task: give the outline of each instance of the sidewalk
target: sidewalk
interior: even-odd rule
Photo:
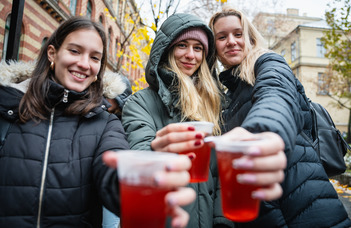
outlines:
[[[339,198],[343,204],[349,216],[350,219],[351,217],[351,175],[347,174],[341,174],[343,175],[336,176],[330,179],[330,181],[333,185],[338,194]]]

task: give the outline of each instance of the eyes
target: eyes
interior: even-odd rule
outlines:
[[[101,56],[100,54],[96,54],[92,53],[94,54],[90,54],[90,58],[95,62],[100,62],[101,60]],[[73,55],[80,55],[82,52],[80,50],[73,48],[69,48],[68,51]]]
[[[186,42],[182,41],[177,44],[176,45],[177,48],[182,49],[187,49],[187,48],[192,46],[194,50],[194,51],[198,52],[202,52],[203,51],[203,47],[201,43],[195,44],[192,45]]]
[[[243,36],[242,32],[234,32],[236,33],[232,33],[224,34],[225,33],[221,34],[217,34],[216,37],[217,40],[225,40],[230,36],[232,35],[234,38],[242,38],[242,34]]]

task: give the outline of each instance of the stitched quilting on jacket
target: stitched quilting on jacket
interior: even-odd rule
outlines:
[[[208,33],[212,32],[204,23],[193,16],[185,14],[174,15],[163,24],[159,32],[160,33],[153,43],[157,48],[153,47],[146,70],[146,78],[150,87],[137,92],[131,96],[125,104],[122,115],[122,119],[123,125],[128,136],[128,141],[132,149],[145,150],[151,150],[151,141],[156,137],[156,132],[171,123],[180,122],[180,110],[175,107],[178,97],[169,90],[169,86],[176,75],[159,66],[162,59],[166,58],[163,55],[169,45],[184,29],[196,26],[202,27]],[[220,227],[233,227],[233,223],[224,218],[222,214],[219,199],[218,177],[215,156],[212,152],[209,180],[203,183],[193,183],[189,185],[197,192],[197,197],[194,203],[185,207],[190,216],[190,220],[187,227],[192,228],[212,228],[218,225],[223,225]],[[213,55],[214,47],[214,41],[209,39],[209,56]],[[211,59],[207,59],[210,67],[213,63]]]
[[[113,115],[108,114],[104,104],[95,108],[84,117],[74,116],[66,116],[62,114],[66,103],[62,103],[64,88],[52,81],[49,94],[50,103],[56,104],[47,120],[42,121],[38,124],[30,120],[24,124],[18,124],[18,105],[27,85],[24,80],[32,68],[24,63],[12,65],[17,69],[10,73],[1,71],[0,80],[0,115],[5,119],[12,122],[4,145],[0,152],[0,227],[37,227],[38,223],[40,227],[101,227],[101,202],[114,213],[119,213],[118,185],[116,171],[105,166],[102,161],[101,156],[104,151],[112,149],[129,149],[121,122]],[[84,93],[68,91],[68,103],[81,97]],[[21,86],[18,82],[22,82]]]
[[[231,101],[224,113],[227,131],[237,126],[241,126],[252,132],[272,131],[279,134],[284,140],[286,147],[285,151],[288,161],[284,182],[282,183],[283,195],[279,200],[261,203],[260,214],[259,218],[252,222],[239,224],[239,227],[291,227],[295,228],[306,227],[324,228],[337,227],[351,227],[349,218],[333,187],[330,183],[316,153],[311,146],[299,133],[303,131],[309,135],[312,126],[308,103],[305,97],[303,87],[293,74],[283,57],[273,53],[268,53],[263,55],[256,61],[255,68],[256,81],[253,87],[232,74],[232,68],[220,74],[220,80],[228,89],[228,96]]]

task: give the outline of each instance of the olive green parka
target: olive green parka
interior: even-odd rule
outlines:
[[[214,63],[214,40],[211,29],[201,20],[195,16],[188,14],[174,14],[167,19],[162,25],[155,38],[151,51],[146,69],[146,77],[149,87],[135,93],[131,97],[126,103],[123,110],[122,119],[123,125],[127,134],[131,149],[140,150],[151,150],[151,142],[156,137],[156,132],[171,123],[181,122],[180,109],[174,107],[178,100],[178,94],[170,91],[170,85],[176,81],[177,77],[175,74],[167,70],[162,67],[162,61],[166,61],[170,43],[186,29],[193,27],[200,27],[207,33],[209,44],[208,54],[206,59],[210,69]],[[188,185],[196,191],[197,197],[194,203],[185,207],[190,216],[190,220],[187,227],[192,228],[234,227],[233,223],[223,217],[220,203],[219,192],[219,187],[217,169],[217,165],[214,151],[212,151],[209,178],[208,182],[200,183],[193,183]]]

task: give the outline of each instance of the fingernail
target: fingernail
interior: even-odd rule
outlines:
[[[174,223],[173,221],[172,228],[182,228],[181,222],[179,221],[175,221]]]
[[[244,159],[246,158],[242,159],[237,159],[233,161],[233,168],[238,169],[252,169],[254,165],[253,161],[248,159]]]
[[[188,129],[190,131],[195,131],[195,127],[191,126],[189,126]]]
[[[156,173],[154,177],[154,182],[156,186],[160,186],[163,181],[162,175]]]
[[[245,154],[250,155],[261,155],[261,151],[259,147],[251,147],[246,150],[248,151],[245,151]]]
[[[196,159],[195,158],[195,154],[193,153],[189,153],[188,156],[190,160]]]
[[[257,180],[256,175],[250,174],[238,174],[237,177],[237,181],[242,184],[252,184],[256,183]]]
[[[263,191],[253,191],[251,195],[253,199],[265,200],[263,199],[265,199],[265,195]]]
[[[168,205],[172,207],[177,205],[176,199],[174,197],[170,196],[167,198],[167,201]]]
[[[195,141],[194,145],[197,146],[201,145],[201,141]]]
[[[204,138],[203,137],[202,134],[197,134],[196,133],[195,138],[200,139]]]

